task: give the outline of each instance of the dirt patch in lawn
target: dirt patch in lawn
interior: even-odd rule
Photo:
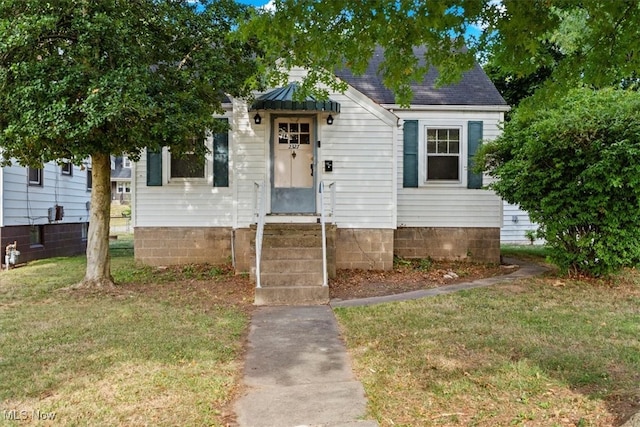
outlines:
[[[518,269],[518,265],[505,265],[444,261],[420,260],[400,260],[391,271],[338,270],[336,277],[330,280],[330,298],[344,300],[389,295],[471,281],[508,274]],[[249,313],[253,307],[255,282],[246,274],[233,274],[232,266],[214,267],[207,265],[188,265],[161,268],[154,272],[154,280],[149,283],[129,283],[121,284],[109,292],[120,297],[132,292],[187,302],[192,305],[195,300],[198,307],[206,311],[221,306],[236,306]],[[211,275],[212,268],[216,268],[217,274]]]
[[[335,278],[330,279],[330,297],[344,300],[389,295],[442,286],[509,274],[517,270],[520,266],[507,264],[487,264],[453,261],[423,260],[397,260],[392,271],[346,270],[338,270]],[[186,265],[155,268],[152,276],[144,283],[123,283],[106,292],[121,297],[132,292],[192,303],[195,301],[200,308],[206,310],[221,306],[237,306],[249,312],[253,304],[255,283],[247,274],[234,274],[232,265],[214,267],[205,264],[201,265]],[[95,292],[91,290],[78,291],[78,293]]]

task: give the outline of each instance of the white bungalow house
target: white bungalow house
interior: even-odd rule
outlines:
[[[2,262],[5,263],[5,254],[7,246],[16,243],[16,249],[20,252],[17,263],[38,259],[57,256],[67,256],[85,253],[89,216],[89,203],[91,192],[90,167],[82,169],[69,163],[59,165],[49,161],[42,169],[23,167],[17,165],[1,167],[0,174],[0,240],[2,247]]]
[[[326,102],[311,98],[293,102],[292,93],[305,72],[291,72],[289,85],[263,93],[251,105],[241,99],[232,99],[222,120],[229,120],[231,132],[208,137],[205,142],[212,152],[205,162],[195,165],[184,159],[173,159],[169,150],[146,153],[134,167],[133,182],[134,247],[136,260],[152,265],[233,261],[237,270],[256,275],[256,304],[325,302],[328,297],[327,276],[335,273],[335,268],[392,269],[394,256],[499,262],[502,200],[490,191],[483,189],[483,177],[472,172],[470,162],[481,141],[496,138],[507,105],[479,65],[465,75],[457,85],[435,88],[435,72],[429,73],[421,84],[413,85],[414,97],[410,108],[401,108],[376,73],[382,55],[378,51],[366,75],[355,77],[346,70],[337,75],[349,85],[345,93],[332,93]]]

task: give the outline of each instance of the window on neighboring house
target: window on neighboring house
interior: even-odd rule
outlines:
[[[64,175],[72,176],[73,172],[73,167],[72,163],[68,162],[64,162],[61,166],[61,174]]]
[[[117,193],[121,194],[124,193],[130,193],[131,189],[130,188],[130,183],[126,182],[118,182],[117,185]]]
[[[125,156],[124,155],[122,162],[123,168],[131,168],[131,162],[129,158]]]
[[[42,186],[43,184],[43,169],[35,168],[28,168],[28,184],[31,186]]]
[[[82,222],[81,235],[81,239],[83,240],[87,240],[88,236],[88,232],[89,224],[88,222],[84,222],[83,224]]]
[[[92,188],[92,170],[91,168],[87,168],[87,189],[89,192]]]
[[[461,178],[461,160],[460,156],[461,148],[461,128],[436,128],[428,127],[426,130],[426,182],[459,182]]]
[[[44,243],[44,226],[40,225],[32,225],[30,228],[30,245],[32,246],[36,246],[43,245]]]
[[[187,153],[179,157],[171,155],[170,166],[170,178],[205,178],[205,158],[199,158],[195,153]]]

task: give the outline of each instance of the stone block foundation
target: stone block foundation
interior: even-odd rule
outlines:
[[[225,227],[136,227],[134,231],[134,254],[136,260],[152,266],[194,264],[211,264],[218,265],[230,262],[232,253],[231,249],[232,229]]]
[[[453,260],[464,260],[488,263],[500,263],[500,228],[474,228],[470,227],[462,228],[449,227],[445,228],[400,227],[395,231],[394,242],[394,254],[403,258],[430,258],[438,260],[446,259]]]
[[[336,259],[336,268],[341,269],[387,270],[391,270],[393,266],[394,230],[390,229],[344,229],[338,228],[336,231],[335,247]]]
[[[459,260],[494,263],[500,263],[500,228],[445,228],[401,227],[396,230],[388,229],[346,229],[336,228],[327,230],[328,262],[331,278],[335,275],[336,269],[392,270],[394,255],[405,258],[423,258]],[[196,263],[223,264],[229,262],[234,256],[236,272],[253,272],[255,268],[255,226],[233,230],[229,227],[135,227],[134,246],[135,259],[151,266],[189,264]]]

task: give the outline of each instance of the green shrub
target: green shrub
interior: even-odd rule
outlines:
[[[609,89],[596,90],[583,88],[572,90],[560,99],[548,102],[542,108],[539,102],[523,103],[505,126],[504,133],[495,141],[485,145],[477,160],[497,181],[490,186],[508,202],[520,205],[540,227],[537,236],[547,240],[551,260],[566,271],[595,276],[611,273],[624,266],[635,265],[640,261],[640,142],[640,98],[639,92]]]

